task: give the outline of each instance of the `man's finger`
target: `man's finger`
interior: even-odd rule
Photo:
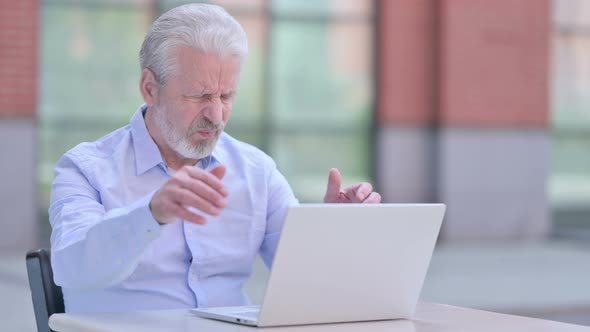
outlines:
[[[187,173],[194,179],[202,181],[221,194],[226,197],[230,194],[228,190],[220,179],[212,173],[204,171],[196,167],[186,167]],[[223,166],[223,173],[225,173],[225,166]],[[215,172],[222,172],[222,170],[219,170]]]
[[[197,195],[188,189],[179,188],[176,190],[172,191],[173,197],[173,201],[177,204],[186,207],[191,207],[195,208],[204,213],[215,216],[219,215],[221,212],[221,210],[208,201]]]
[[[372,204],[377,204],[381,202],[381,198],[382,199],[380,194],[376,192],[372,192],[363,202],[363,203]]]
[[[365,182],[353,186],[354,196],[357,201],[362,202],[372,193],[373,189],[372,184]]]
[[[359,183],[352,186],[348,187],[344,190],[344,194],[349,198],[352,203],[358,203],[362,202],[369,196],[372,191],[372,185],[368,183]]]
[[[220,180],[222,180],[225,175],[226,171],[226,166],[224,165],[218,165],[209,172],[212,174]]]
[[[330,169],[328,181],[326,195],[325,193],[324,201],[329,200],[327,201],[333,202],[338,199],[340,194],[341,182],[341,177],[340,172],[335,168]]]
[[[227,202],[226,197],[217,191],[212,188],[202,181],[196,180],[188,176],[183,176],[182,179],[183,182],[179,185],[184,189],[187,189],[219,208],[224,208],[227,206]]]
[[[207,219],[206,218],[195,213],[191,212],[183,206],[177,205],[177,213],[178,217],[185,221],[201,225],[203,225],[207,223]]]

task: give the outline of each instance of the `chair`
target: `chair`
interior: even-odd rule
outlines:
[[[52,332],[48,324],[49,317],[54,313],[64,313],[64,307],[63,296],[61,288],[54,283],[49,250],[45,249],[38,249],[27,252],[26,257],[26,263],[29,282],[38,332]]]

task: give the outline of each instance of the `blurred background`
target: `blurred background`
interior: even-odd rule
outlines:
[[[270,153],[302,202],[319,202],[323,198],[329,167],[340,167],[347,184],[362,180],[374,183],[386,202],[443,202],[449,206],[422,295],[423,300],[590,325],[590,87],[590,0],[217,0],[246,28],[251,50],[244,67],[228,133]],[[49,245],[48,201],[53,167],[62,154],[82,141],[92,141],[126,124],[140,103],[138,54],[146,29],[162,12],[189,1],[153,0],[0,0],[0,246],[0,316],[12,331],[36,331],[25,268],[25,251]],[[255,303],[261,297],[267,273],[258,261],[248,289]]]

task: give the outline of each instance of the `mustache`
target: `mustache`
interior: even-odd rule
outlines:
[[[206,118],[202,118],[197,120],[191,125],[191,129],[190,131],[191,135],[197,132],[197,131],[205,129],[206,130],[211,130],[219,132],[223,131],[224,127],[225,127],[223,123],[217,123],[217,124]]]

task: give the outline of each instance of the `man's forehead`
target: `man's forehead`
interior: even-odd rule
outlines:
[[[190,91],[193,91],[200,94],[205,94],[224,93],[222,94],[230,93],[234,92],[235,88],[235,86],[212,86],[206,83],[195,82],[197,83],[190,86]]]
[[[180,84],[180,88],[187,94],[201,94],[224,93],[228,93],[235,92],[237,85],[237,80],[227,80],[209,79],[199,76],[194,76],[184,72],[180,73],[176,73],[169,78],[172,80],[176,80]]]

